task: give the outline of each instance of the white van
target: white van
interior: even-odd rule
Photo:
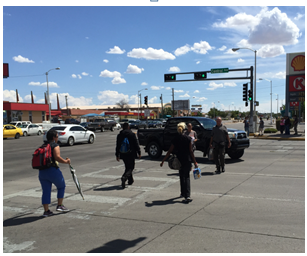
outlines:
[[[32,122],[30,121],[13,121],[9,123],[17,127],[19,127],[24,124],[29,125],[27,124],[32,124]]]
[[[44,132],[48,131],[50,129],[55,126],[60,125],[57,123],[52,123],[46,122],[46,123],[44,122],[42,123],[37,123],[37,125],[41,126],[43,131]]]

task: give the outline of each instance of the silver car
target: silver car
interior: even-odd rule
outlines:
[[[58,133],[58,143],[61,144],[67,144],[71,146],[75,144],[76,143],[83,142],[87,142],[91,144],[93,144],[96,138],[96,137],[95,133],[84,128],[80,125],[72,124],[60,124],[58,125],[53,127],[49,130],[56,130]],[[47,141],[46,134],[47,136],[47,132],[45,132],[43,137],[43,141]]]

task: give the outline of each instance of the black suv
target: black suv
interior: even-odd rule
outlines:
[[[204,152],[204,156],[208,155],[211,136],[212,129],[217,123],[213,120],[208,118],[200,117],[192,117],[177,117],[168,119],[165,128],[147,129],[139,129],[137,134],[138,136],[139,144],[145,146],[145,152],[147,152],[151,158],[156,158],[161,157],[162,151],[166,151],[170,148],[171,142],[177,132],[177,124],[181,122],[190,123],[192,124],[192,129],[197,133],[198,139],[195,143],[196,149],[197,150]],[[250,143],[245,131],[237,130],[238,129],[227,128],[229,136],[231,140],[231,147],[229,148],[227,147],[228,141],[226,141],[226,146],[225,151],[231,158],[236,159],[242,157],[244,153],[244,149],[249,147]]]

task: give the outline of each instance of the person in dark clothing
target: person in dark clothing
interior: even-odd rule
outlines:
[[[141,158],[141,154],[139,144],[135,134],[130,130],[130,127],[128,123],[124,123],[123,125],[123,129],[117,136],[116,149],[116,153],[115,153],[117,162],[118,161],[123,160],[125,165],[125,171],[121,178],[122,184],[121,184],[123,189],[125,188],[125,184],[128,179],[128,185],[132,185],[134,181],[132,173],[134,168],[135,168],[135,158],[139,157],[139,159]],[[122,149],[123,145],[125,143],[127,151],[126,149],[126,151]],[[128,143],[124,142],[126,138],[128,139]]]
[[[225,159],[224,161],[226,138],[228,141],[228,148],[232,147],[231,146],[231,143],[226,126],[222,125],[222,121],[221,117],[217,117],[216,121],[217,125],[213,127],[211,137],[210,144],[210,148],[213,148],[214,160],[214,161],[216,165],[216,173],[218,174],[222,172],[225,172]]]
[[[285,135],[290,135],[290,128],[291,124],[290,120],[288,116],[286,116],[285,119]]]
[[[170,155],[173,151],[176,151],[176,155],[181,164],[181,167],[179,171],[180,179],[181,197],[182,195],[185,199],[184,203],[188,203],[192,201],[190,194],[191,193],[190,188],[190,171],[192,170],[191,159],[192,159],[196,169],[198,165],[195,159],[192,147],[191,138],[188,136],[183,134],[186,127],[186,123],[182,122],[177,125],[177,129],[178,133],[173,139],[171,143],[171,146],[166,155],[162,161],[160,165],[162,167],[165,161]]]
[[[298,119],[296,115],[294,115],[294,123],[293,124],[295,133],[293,134],[297,135],[299,133],[297,133]]]

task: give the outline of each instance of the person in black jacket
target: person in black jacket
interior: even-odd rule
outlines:
[[[115,153],[117,162],[118,161],[123,160],[125,165],[125,171],[121,178],[122,184],[121,184],[123,189],[125,188],[125,184],[128,179],[128,185],[132,185],[134,181],[132,174],[133,170],[135,166],[135,158],[139,157],[139,159],[141,158],[141,154],[139,144],[135,134],[130,130],[130,127],[128,123],[124,123],[123,126],[123,130],[119,133],[117,137],[116,148],[116,153]],[[123,142],[126,138],[128,139],[128,143]],[[126,148],[128,150],[123,150],[122,147]],[[125,143],[125,145],[122,144]]]
[[[291,124],[290,120],[288,116],[285,116],[285,135],[290,135],[290,128]]]

